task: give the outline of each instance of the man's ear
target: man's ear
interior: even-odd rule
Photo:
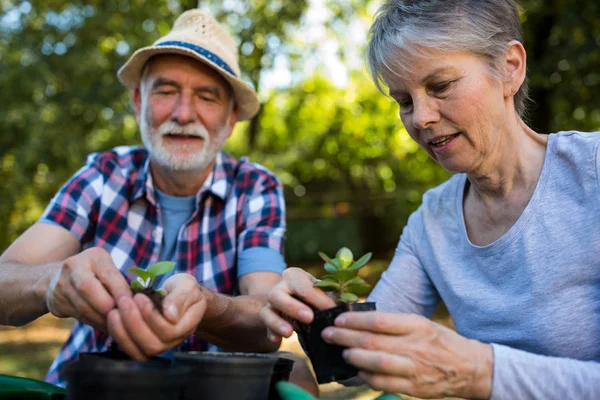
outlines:
[[[139,85],[138,87],[133,90],[132,96],[132,100],[136,116],[136,119],[139,125],[140,122],[141,114],[141,93]]]
[[[508,46],[504,54],[505,55],[504,62],[504,66],[506,74],[505,79],[504,93],[505,97],[512,96],[517,93],[517,92],[525,80],[526,76],[526,52],[523,46],[519,41],[513,40],[508,43]]]
[[[237,109],[234,107],[231,112],[229,124],[229,132],[227,136],[228,137],[230,137],[232,134],[234,127],[237,122]]]

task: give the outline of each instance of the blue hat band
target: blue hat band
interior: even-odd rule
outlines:
[[[187,42],[177,41],[166,41],[155,45],[158,46],[175,46],[182,47],[186,49],[191,50],[203,57],[214,63],[218,66],[226,71],[235,77],[237,76],[226,62],[218,56],[210,51],[200,46],[192,44]]]

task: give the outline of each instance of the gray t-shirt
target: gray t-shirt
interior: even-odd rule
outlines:
[[[486,246],[474,246],[467,237],[462,205],[466,174],[457,174],[443,184],[427,192],[419,209],[411,215],[402,235],[391,264],[368,299],[376,302],[379,310],[392,312],[413,313],[430,316],[441,298],[447,305],[458,332],[466,337],[492,344],[494,353],[492,399],[600,399],[600,133],[561,132],[550,135],[542,172],[532,197],[519,219],[501,238]]]

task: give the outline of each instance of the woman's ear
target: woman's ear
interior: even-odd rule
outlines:
[[[514,40],[509,42],[506,50],[504,54],[504,67],[506,75],[504,85],[504,93],[505,97],[512,96],[517,93],[517,92],[523,83],[526,77],[526,52],[523,46],[519,41]]]

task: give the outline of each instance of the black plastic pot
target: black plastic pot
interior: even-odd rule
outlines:
[[[271,376],[274,366],[278,359],[275,355],[251,353],[197,352],[179,352],[174,354],[175,363],[186,365],[192,368],[184,393],[184,400],[196,400],[200,398],[215,400],[264,400],[268,399]]]
[[[112,358],[115,354],[103,353],[81,353],[80,359],[66,368],[67,386],[67,400],[74,400],[167,400],[181,400],[191,368],[181,365],[172,365],[169,359],[155,359],[143,362]]]
[[[322,338],[321,333],[326,327],[334,325],[334,320],[341,314],[348,311],[371,311],[376,310],[375,302],[364,302],[366,303],[343,304],[333,308],[325,310],[318,310],[314,312],[314,321],[310,324],[306,324],[298,323],[299,332],[298,337],[301,344],[311,361],[319,384],[348,379],[357,375],[357,369],[345,362],[342,356],[343,347],[327,343]]]
[[[295,361],[293,360],[281,357],[279,357],[275,364],[273,370],[271,377],[268,400],[282,400],[275,386],[277,382],[282,381],[288,381],[291,372]]]

